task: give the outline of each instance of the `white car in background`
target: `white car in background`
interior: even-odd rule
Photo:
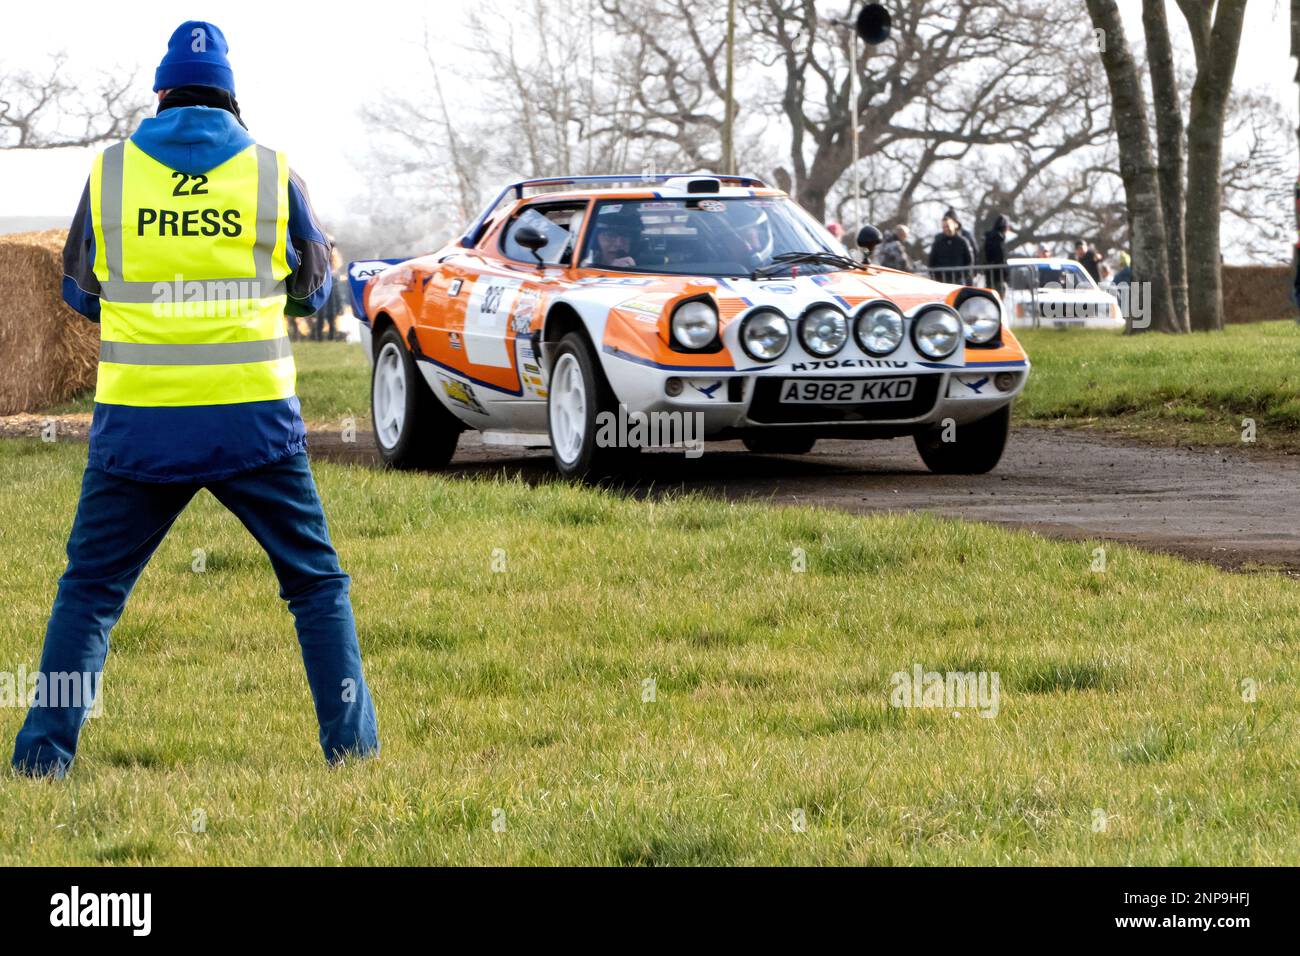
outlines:
[[[1010,327],[1087,328],[1123,330],[1126,324],[1119,302],[1114,295],[1100,288],[1079,262],[1063,258],[1009,258],[1004,301],[1005,321]]]

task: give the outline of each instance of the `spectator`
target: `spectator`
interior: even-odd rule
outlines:
[[[1292,304],[1300,308],[1300,239],[1296,244],[1294,257],[1295,263],[1295,268],[1292,292],[1291,295]],[[1300,185],[1297,186],[1297,204],[1300,205]],[[1297,322],[1300,323],[1300,315],[1297,315]]]
[[[862,227],[856,238],[856,243],[862,251],[862,263],[870,263],[872,255],[883,239],[883,234],[874,226],[869,224]]]
[[[838,241],[842,242],[845,234],[842,225],[838,222],[833,221],[826,224],[826,230]]]
[[[1083,239],[1075,241],[1073,260],[1080,263],[1096,283],[1100,281],[1100,271],[1099,267],[1100,257],[1095,250],[1088,245]]]
[[[1010,225],[1006,216],[999,214],[996,218],[993,226],[984,236],[984,263],[992,268],[986,270],[986,285],[994,290],[1001,296],[1004,290],[1006,261],[1005,242]]]
[[[1035,255],[1038,258],[1055,258],[1051,249],[1045,244],[1040,243],[1037,248]]]
[[[1129,284],[1132,280],[1131,256],[1126,252],[1122,251],[1118,254],[1118,259],[1120,268],[1115,274],[1113,282],[1117,285]]]
[[[311,337],[315,341],[333,341],[336,336],[336,324],[344,306],[344,298],[343,289],[348,285],[341,270],[342,262],[338,251],[335,246],[332,250],[331,264],[334,280],[330,294],[323,305],[311,319],[312,329]],[[326,326],[328,326],[328,334],[323,334]]]
[[[936,280],[966,285],[970,283],[970,267],[974,264],[973,246],[962,236],[960,223],[950,209],[942,221],[942,231],[935,236],[930,250],[928,264],[932,275]]]
[[[879,264],[884,267],[911,273],[914,268],[912,260],[906,244],[910,237],[910,230],[906,225],[900,224],[895,227],[881,247],[879,255]]]
[[[967,243],[971,251],[972,263],[978,261],[977,248],[977,244],[971,231],[963,226],[959,217],[953,207],[949,207],[945,213],[945,217],[950,217],[958,223],[958,231],[960,235]]]

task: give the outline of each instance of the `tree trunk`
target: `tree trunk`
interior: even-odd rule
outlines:
[[[1219,0],[1210,25],[1211,7],[1193,0],[1177,0],[1192,32],[1197,59],[1197,76],[1192,90],[1187,132],[1188,140],[1187,195],[1193,198],[1186,215],[1189,317],[1192,329],[1200,332],[1223,329],[1220,233],[1222,196],[1221,173],[1223,128],[1241,36],[1246,0]]]
[[[1105,40],[1101,55],[1112,99],[1112,122],[1116,130],[1120,159],[1120,171],[1126,194],[1128,219],[1132,236],[1132,269],[1134,286],[1151,290],[1145,303],[1129,302],[1130,313],[1137,304],[1145,304],[1151,329],[1179,332],[1172,301],[1160,187],[1152,152],[1142,87],[1115,0],[1085,0],[1092,22]]]
[[[1186,243],[1184,220],[1184,131],[1176,71],[1164,0],[1143,0],[1143,25],[1146,38],[1156,124],[1157,166],[1166,238],[1166,250],[1173,310],[1178,331],[1189,330]]]
[[[1300,87],[1300,0],[1292,0],[1290,20],[1291,32],[1290,54],[1293,58],[1297,58],[1297,71],[1295,77],[1296,84]],[[1300,277],[1300,177],[1298,175],[1295,188],[1296,242],[1293,251],[1293,272]],[[1300,125],[1296,129],[1298,143],[1300,143]],[[1300,305],[1300,301],[1295,304]]]

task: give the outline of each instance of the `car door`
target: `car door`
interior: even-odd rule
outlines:
[[[545,430],[545,381],[528,332],[545,296],[562,285],[589,203],[585,200],[560,202],[539,200],[522,206],[498,228],[489,230],[476,249],[446,259],[426,289],[424,313],[430,338],[439,345],[446,371],[464,378],[465,386],[494,420],[494,427],[524,431]],[[538,252],[541,262],[513,239],[517,230],[527,224],[552,240]]]

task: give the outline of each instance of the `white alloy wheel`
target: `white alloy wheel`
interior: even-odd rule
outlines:
[[[406,414],[407,392],[406,370],[400,346],[389,341],[383,347],[377,359],[373,380],[372,400],[377,441],[386,449],[394,448],[402,434]]]
[[[587,429],[587,394],[582,369],[575,355],[570,352],[560,356],[552,376],[549,411],[553,449],[558,458],[567,465],[576,461],[581,454]]]

